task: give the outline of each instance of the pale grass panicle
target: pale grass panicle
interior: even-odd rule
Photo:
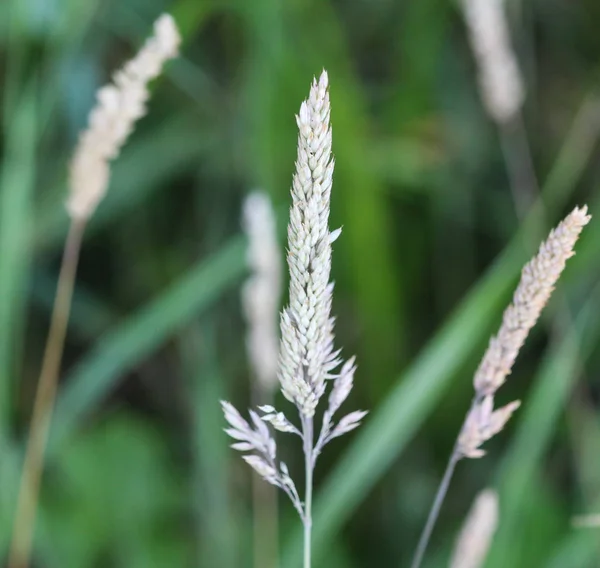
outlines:
[[[530,330],[537,321],[570,257],[574,255],[574,246],[583,228],[590,220],[586,206],[580,208],[576,207],[549,235],[541,245],[537,255],[525,265],[511,303],[505,311],[500,329],[492,338],[474,377],[474,398],[458,436],[417,546],[411,568],[420,568],[434,527],[457,464],[462,458],[479,458],[486,454],[481,445],[502,430],[514,412],[520,406],[520,401],[514,401],[498,409],[494,410],[494,397],[498,389],[503,385]]]
[[[292,202],[288,232],[288,264],[290,275],[289,304],[282,314],[279,376],[284,396],[294,403],[306,417],[311,417],[325,389],[325,379],[334,378],[332,371],[342,362],[334,348],[333,319],[331,315],[333,284],[329,282],[331,267],[332,243],[339,235],[339,231],[329,232],[328,222],[334,163],[331,152],[332,137],[327,73],[323,72],[318,82],[313,82],[308,100],[303,102],[296,120],[299,129],[297,162],[292,185]]]
[[[70,165],[70,193],[67,203],[68,214],[74,219],[84,220],[90,217],[106,193],[110,176],[109,162],[117,156],[134,127],[135,122],[146,113],[146,102],[149,96],[147,84],[159,75],[165,62],[177,55],[180,42],[179,32],[173,18],[167,14],[163,14],[154,23],[154,35],[148,39],[136,56],[114,75],[113,83],[103,87],[98,91],[96,107],[90,112],[88,128],[81,135]]]
[[[248,238],[247,261],[251,273],[242,290],[242,304],[247,324],[247,333],[246,340],[248,356],[256,379],[263,390],[268,393],[272,392],[278,384],[277,376],[279,343],[279,306],[281,295],[282,266],[281,251],[277,241],[276,219],[271,202],[267,194],[261,191],[253,191],[245,200],[243,208],[243,226]]]
[[[499,123],[507,122],[519,112],[524,99],[525,91],[516,56],[511,46],[508,26],[504,10],[504,0],[461,0],[462,9],[469,32],[471,46],[478,64],[480,89],[486,110],[493,120]]]
[[[502,324],[497,334],[493,337],[475,374],[474,385],[476,392],[483,396],[496,392],[510,373],[516,357],[530,330],[534,326],[551,295],[568,259],[574,255],[574,246],[583,228],[590,220],[586,206],[573,210],[550,234],[546,241],[541,244],[538,254],[523,268],[520,281],[514,295],[512,302],[504,312]]]
[[[296,120],[299,130],[296,166],[291,189],[292,201],[288,231],[289,305],[282,311],[280,323],[281,335],[278,364],[278,377],[282,393],[297,408],[300,425],[296,425],[272,405],[259,406],[262,416],[250,410],[251,422],[246,421],[229,402],[221,402],[229,427],[226,432],[235,439],[234,448],[251,454],[243,457],[266,481],[281,488],[290,498],[304,524],[304,566],[309,568],[312,519],[312,478],[316,460],[324,446],[331,440],[356,428],[366,413],[356,410],[335,423],[334,416],[351,391],[356,367],[353,357],[343,363],[339,351],[334,348],[334,320],[331,314],[333,285],[330,281],[332,244],[340,234],[341,230],[330,231],[328,225],[334,163],[331,152],[332,136],[327,72],[323,71],[318,81],[313,81],[308,99],[303,102]],[[302,439],[305,460],[305,493],[302,501],[285,464],[277,462],[275,442],[265,423],[270,423],[277,431],[294,434]],[[332,384],[327,407],[324,412],[319,435],[315,438],[313,418],[319,402],[325,393],[328,382]]]
[[[497,493],[489,488],[480,492],[474,502],[463,525],[455,546],[449,568],[481,568],[484,564],[499,522],[499,506]]]
[[[523,267],[520,281],[514,294],[512,302],[504,312],[502,324],[497,334],[492,338],[474,377],[475,400],[468,414],[458,439],[457,450],[462,457],[477,458],[483,456],[485,452],[480,449],[481,445],[501,430],[519,405],[518,400],[494,411],[494,395],[503,384],[510,373],[518,353],[531,329],[537,321],[570,257],[574,255],[574,246],[583,228],[590,220],[586,206],[573,210],[549,235],[541,245],[537,255]]]
[[[288,263],[290,274],[289,306],[283,310],[281,317],[281,340],[279,356],[279,378],[283,394],[296,406],[301,418],[312,418],[329,379],[333,384],[319,437],[316,442],[306,439],[305,433],[282,413],[270,405],[261,406],[262,417],[251,411],[252,425],[243,419],[229,402],[222,403],[226,418],[231,427],[226,433],[240,441],[232,446],[240,451],[252,451],[257,453],[249,462],[266,480],[284,489],[298,508],[303,509],[292,482],[285,477],[275,460],[276,445],[263,423],[268,421],[276,430],[297,435],[309,442],[312,465],[323,447],[330,440],[356,428],[366,413],[361,411],[351,413],[334,425],[333,416],[352,390],[354,373],[356,368],[353,357],[344,363],[338,373],[332,372],[340,364],[339,351],[334,351],[333,320],[330,312],[333,287],[330,281],[332,243],[340,234],[339,230],[330,232],[328,225],[333,168],[331,152],[331,128],[329,124],[330,113],[327,72],[323,72],[319,80],[313,82],[308,100],[303,102],[296,120],[299,129],[298,154],[292,188],[292,202],[288,232]]]

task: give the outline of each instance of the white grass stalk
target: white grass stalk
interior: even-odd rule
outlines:
[[[507,168],[512,196],[519,217],[522,222],[539,191],[537,180],[521,112],[525,97],[525,92],[516,54],[511,46],[509,27],[505,11],[505,0],[461,0],[462,9],[469,33],[470,44],[478,67],[480,91],[485,110],[489,116],[497,125],[502,151]]]
[[[243,225],[248,239],[247,262],[251,272],[242,292],[242,305],[247,325],[246,345],[249,360],[256,381],[264,393],[272,393],[278,385],[277,371],[278,367],[279,335],[278,322],[281,297],[282,266],[281,257],[282,253],[277,241],[276,220],[271,202],[266,192],[254,191],[245,200],[243,210]]]
[[[248,239],[247,262],[250,269],[250,275],[242,290],[242,305],[247,326],[246,347],[254,381],[252,387],[254,405],[273,405],[277,379],[279,340],[278,320],[281,295],[282,265],[281,258],[282,253],[277,241],[276,218],[268,195],[261,191],[252,191],[245,200],[243,208],[243,226]],[[278,564],[278,501],[276,488],[263,482],[259,475],[255,474],[252,480],[254,527],[253,532],[254,564],[255,568],[276,568]]]
[[[511,46],[507,20],[504,11],[504,0],[461,0],[462,9],[469,32],[470,44],[478,64],[480,89],[485,108],[492,119],[500,124],[511,120],[519,111],[524,100],[525,92],[516,56]]]
[[[180,39],[176,26],[171,16],[163,15],[154,24],[155,35],[148,40],[136,57],[115,75],[114,84],[102,88],[98,93],[98,105],[91,111],[88,129],[82,134],[72,160],[70,170],[70,193],[66,205],[71,221],[64,249],[49,331],[35,397],[20,484],[8,562],[9,568],[27,568],[30,563],[36,513],[46,445],[55,399],[82,239],[87,221],[106,192],[110,176],[110,161],[116,157],[134,126],[135,121],[146,113],[145,104],[148,97],[147,82],[159,74],[165,61],[176,55]]]
[[[292,202],[288,232],[288,265],[290,273],[289,304],[281,314],[281,341],[279,353],[278,376],[283,395],[295,406],[299,414],[299,427],[271,405],[259,407],[262,416],[250,410],[252,425],[246,421],[230,403],[221,402],[229,428],[225,431],[238,442],[231,447],[250,454],[242,457],[267,481],[280,488],[287,494],[304,524],[304,568],[311,568],[311,556],[313,474],[318,456],[327,442],[356,428],[366,413],[361,411],[353,412],[334,423],[334,415],[352,390],[355,367],[353,357],[344,363],[334,347],[334,321],[331,315],[333,285],[330,280],[332,244],[340,234],[341,230],[329,231],[328,223],[334,163],[331,152],[332,137],[327,74],[324,70],[318,81],[313,81],[308,99],[302,104],[296,120],[299,128],[298,151],[292,186]],[[301,500],[286,465],[276,460],[276,445],[265,423],[269,423],[277,430],[297,435],[302,439],[305,463],[305,493]],[[315,431],[315,413],[329,381],[332,385],[318,436]],[[341,370],[334,371],[343,363]]]
[[[531,329],[538,319],[570,257],[574,255],[574,246],[583,228],[590,220],[585,206],[573,210],[550,234],[540,247],[538,253],[523,269],[513,300],[504,313],[502,323],[497,334],[492,338],[474,377],[475,395],[458,437],[420,539],[413,559],[412,568],[420,567],[456,465],[462,458],[479,458],[486,454],[481,445],[502,430],[521,402],[514,401],[498,409],[494,409],[494,396],[509,375],[518,353]]]

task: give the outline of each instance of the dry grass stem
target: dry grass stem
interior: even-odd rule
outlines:
[[[50,422],[56,394],[59,371],[61,362],[80,250],[85,224],[83,220],[73,220],[65,245],[54,306],[31,418],[29,434],[21,477],[8,564],[8,568],[25,568],[29,566],[39,491],[43,468],[44,455]]]

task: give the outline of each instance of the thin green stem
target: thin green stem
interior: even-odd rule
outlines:
[[[304,442],[305,464],[305,478],[306,482],[305,495],[304,516],[303,520],[304,524],[304,568],[311,568],[311,551],[312,519],[312,503],[313,481],[314,458],[313,457],[313,418],[303,417],[302,421]]]
[[[422,532],[411,566],[411,568],[418,568],[420,567],[435,525],[439,515],[440,510],[448,490],[456,465],[460,459],[459,453],[454,449],[449,460],[443,477],[438,489],[432,506],[430,510],[426,524]]]

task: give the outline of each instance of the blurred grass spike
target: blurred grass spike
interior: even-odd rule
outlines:
[[[583,515],[577,516],[572,519],[572,525],[576,528],[600,528],[600,514],[592,514],[588,515]]]
[[[525,91],[516,56],[510,42],[508,23],[504,13],[505,7],[505,0],[461,0],[465,20],[470,33],[471,46],[479,67],[479,81],[482,98],[486,109],[491,118],[499,124],[509,121],[519,113],[525,96]]]
[[[523,269],[520,282],[514,294],[513,301],[504,312],[502,324],[496,336],[492,338],[474,377],[474,387],[477,394],[481,397],[494,394],[502,385],[510,373],[515,360],[531,329],[539,318],[542,310],[546,305],[565,266],[568,259],[574,255],[574,246],[583,228],[591,218],[587,213],[587,206],[573,210],[550,234],[547,240],[541,245],[538,254]]]
[[[484,563],[499,522],[499,506],[497,492],[487,489],[478,494],[470,510],[458,537],[449,568],[481,568]]]
[[[276,217],[270,198],[266,192],[255,190],[246,197],[243,207],[243,226],[248,239],[247,262],[251,272],[242,289],[242,305],[246,321],[246,349],[251,368],[253,401],[256,406],[273,404],[277,384],[279,341],[278,318],[281,298],[282,280],[281,250],[277,241]],[[253,487],[254,543],[254,568],[276,568],[278,564],[278,498],[276,488],[262,482],[260,476],[254,474],[252,482]]]
[[[265,392],[273,392],[277,385],[278,349],[279,345],[278,320],[279,304],[281,299],[282,275],[281,251],[277,241],[276,220],[271,201],[266,193],[254,190],[245,200],[243,210],[243,225],[248,238],[247,262],[251,273],[242,290],[242,304],[247,324],[246,341],[247,351],[254,377],[258,383],[259,389]],[[260,401],[262,405],[268,401]]]
[[[149,38],[137,55],[115,74],[114,83],[103,87],[97,92],[97,106],[90,112],[88,129],[82,133],[70,166],[70,194],[67,204],[67,210],[73,219],[89,219],[106,192],[110,175],[109,161],[117,157],[123,145],[133,130],[136,121],[147,113],[145,104],[149,96],[147,84],[159,75],[165,62],[176,56],[181,39],[173,18],[167,14],[163,14],[154,24],[154,35]]]
[[[502,430],[520,403],[515,401],[494,412],[494,396],[509,375],[518,353],[531,329],[537,321],[570,257],[574,255],[574,248],[583,228],[591,219],[585,206],[581,208],[576,207],[550,234],[540,247],[538,254],[523,268],[520,281],[514,294],[512,302],[504,312],[502,324],[497,334],[492,338],[474,377],[475,397],[461,429],[420,539],[412,564],[412,568],[420,567],[456,465],[461,458],[479,458],[485,453],[479,446]]]
[[[109,160],[115,158],[131,132],[136,120],[146,113],[145,103],[149,95],[146,86],[147,82],[159,74],[165,61],[176,55],[180,39],[175,23],[169,15],[163,15],[156,22],[154,28],[155,35],[148,40],[134,59],[115,75],[115,84],[104,87],[98,92],[98,104],[90,114],[88,130],[84,132],[74,153],[70,171],[70,194],[66,205],[71,222],[63,254],[55,300],[31,418],[18,496],[8,563],[9,568],[27,568],[30,563],[37,505],[49,428],[54,405],[81,245],[87,221],[106,192],[110,175]]]

